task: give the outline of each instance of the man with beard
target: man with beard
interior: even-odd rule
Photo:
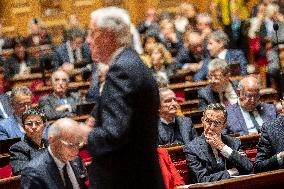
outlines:
[[[161,88],[160,91],[160,99],[161,103],[160,108],[160,121],[158,129],[158,143],[159,145],[163,145],[175,143],[182,144],[182,145],[186,144],[192,140],[197,136],[197,133],[194,127],[190,118],[185,117],[181,116],[177,116],[177,104],[176,97],[175,93],[171,90],[167,88]]]
[[[72,113],[75,113],[76,109],[76,105],[80,104],[81,100],[80,93],[76,92],[70,92],[68,91],[69,85],[69,76],[65,71],[61,70],[56,70],[52,75],[51,81],[52,80],[53,93],[47,96],[43,96],[40,100],[39,105],[43,108],[46,115],[47,119],[55,119],[72,116]]]

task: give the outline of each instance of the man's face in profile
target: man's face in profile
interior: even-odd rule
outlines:
[[[174,92],[170,90],[165,91],[161,92],[161,99],[160,114],[167,115],[176,115],[177,111],[177,105],[176,96]]]

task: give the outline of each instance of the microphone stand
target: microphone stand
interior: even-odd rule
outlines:
[[[276,34],[276,41],[277,55],[278,63],[280,74],[280,83],[279,83],[280,85],[278,95],[279,93],[279,98],[282,99],[283,99],[284,86],[284,82],[283,79],[284,79],[282,66],[281,64],[280,53],[279,44],[278,33],[279,25],[276,23],[274,23],[273,26],[273,28]]]

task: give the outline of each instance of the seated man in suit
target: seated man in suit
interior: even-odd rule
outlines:
[[[243,75],[247,75],[247,61],[244,54],[241,50],[232,49],[228,49],[226,48],[229,42],[229,38],[225,32],[221,30],[216,30],[218,31],[213,31],[210,35],[209,33],[208,40],[207,49],[212,57],[221,59],[226,60],[226,61],[229,65],[234,64],[238,64],[240,68],[240,71],[236,70],[233,71],[236,72],[241,72],[238,74]],[[204,61],[202,66],[194,76],[193,81],[199,81],[206,80],[208,73],[208,65],[210,61],[210,58],[206,58]]]
[[[158,143],[159,145],[163,145],[175,143],[183,144],[183,145],[188,143],[196,137],[197,137],[197,133],[194,127],[190,118],[185,117],[181,116],[177,116],[177,105],[176,96],[174,92],[168,88],[161,88],[160,91],[160,103],[161,101],[160,110],[160,120],[158,128]]]
[[[76,105],[80,104],[81,102],[81,98],[80,93],[76,92],[70,92],[68,91],[69,85],[69,76],[65,71],[61,70],[56,70],[52,75],[51,79],[52,81],[53,93],[46,96],[41,97],[40,100],[39,105],[43,108],[45,113],[48,120],[52,119],[56,119],[64,117],[69,117],[73,115],[74,112],[75,114],[76,109]]]
[[[23,77],[30,73],[31,71],[31,67],[37,66],[36,65],[36,59],[32,56],[26,51],[26,45],[23,37],[19,36],[14,39],[13,38],[12,44],[14,51],[12,55],[8,60],[4,62],[4,75],[6,79],[11,79],[14,77]]]
[[[13,89],[11,93],[11,104],[14,112],[11,116],[5,119],[0,120],[0,140],[2,140],[10,138],[15,138],[19,137],[23,138],[24,134],[24,130],[22,126],[22,122],[21,119],[23,112],[31,107],[32,103],[32,94],[28,87],[20,87]]]
[[[229,68],[227,62],[224,60],[218,59],[214,59],[209,63],[208,68],[209,73],[208,75],[209,85],[206,86],[202,88],[198,91],[199,104],[199,108],[200,110],[204,110],[207,106],[208,105],[212,103],[220,103],[227,107],[228,106],[237,102],[237,92],[236,90],[237,86],[237,82],[235,81],[230,81],[229,77],[230,75]]]
[[[84,63],[88,64],[92,63],[88,45],[84,43],[84,32],[78,28],[73,28],[75,29],[71,29],[69,33],[69,37],[67,41],[55,49],[53,59],[55,69],[61,68],[62,69],[68,73],[72,73],[74,69],[74,64],[81,62],[86,62]]]
[[[226,136],[222,135],[222,131],[226,126],[227,113],[223,106],[217,103],[218,104],[211,104],[205,109],[204,114],[202,118],[202,123],[204,127],[204,133],[200,136],[196,138],[184,147],[184,152],[186,156],[187,163],[192,174],[193,178],[197,182],[208,182],[231,178],[229,177],[234,176],[245,174],[250,174],[252,167],[250,161],[242,149],[241,142],[239,139]]]
[[[17,175],[21,174],[22,169],[34,158],[35,158],[41,154],[47,145],[47,140],[43,139],[43,134],[45,127],[45,116],[42,110],[38,108],[32,108],[30,109],[29,109],[23,113],[22,118],[23,128],[25,132],[25,135],[24,140],[19,142],[15,144],[10,147],[10,165],[12,166],[13,174],[13,175]]]
[[[260,129],[263,123],[269,121],[276,119],[276,110],[275,106],[271,104],[263,103],[259,102],[260,95],[259,92],[260,89],[259,82],[256,78],[252,76],[248,76],[240,81],[238,88],[238,102],[232,105],[227,108],[228,116],[227,127],[224,131],[224,134],[233,134],[238,133],[241,135],[247,135],[260,132]]]
[[[48,137],[49,147],[39,156],[30,161],[30,163],[22,170],[21,185],[22,189],[60,189],[64,188],[68,189],[73,188],[87,188],[84,183],[86,182],[87,172],[81,160],[78,156],[80,140],[83,139],[78,135],[80,127],[77,122],[69,118],[63,118],[58,120],[50,127]]]
[[[284,116],[280,115],[274,120],[269,122],[265,122],[262,127],[261,130],[261,137],[257,146],[257,153],[256,158],[254,164],[254,172],[256,173],[274,170],[280,169],[284,168],[283,164],[284,160],[284,138],[283,134],[284,130]],[[284,104],[282,100],[282,109],[284,109]]]

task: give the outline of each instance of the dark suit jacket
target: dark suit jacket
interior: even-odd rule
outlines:
[[[226,54],[225,59],[229,65],[230,64],[237,62],[238,62],[240,66],[240,74],[243,75],[247,75],[247,61],[244,54],[241,50],[229,49],[228,50]],[[207,58],[206,58],[202,66],[193,77],[193,81],[197,82],[198,81],[202,81],[207,79],[208,71],[208,66],[209,62],[213,59]]]
[[[45,150],[38,158],[34,158],[23,170],[21,174],[22,175],[21,180],[21,188],[24,189],[63,189],[64,187],[64,183],[62,179],[61,178],[60,173],[57,166],[55,162],[48,151],[49,150]],[[86,187],[84,183],[86,180],[87,176],[87,172],[80,158],[78,156],[75,160],[71,161],[70,162],[71,166],[76,177],[77,181],[79,185],[82,189]]]
[[[204,110],[207,106],[208,105],[212,103],[220,103],[220,101],[219,94],[213,91],[210,85],[208,85],[198,90],[199,108],[200,110]],[[231,81],[231,83],[233,87],[234,90],[236,91],[238,83],[238,81]]]
[[[238,133],[241,135],[247,135],[249,134],[248,129],[241,111],[240,106],[238,103],[232,105],[227,108],[228,117],[227,118],[227,128],[224,130],[224,134],[233,134]],[[256,108],[258,111],[258,112],[263,120],[263,122],[271,121],[275,119],[276,119],[276,109],[274,105],[265,103],[259,103]]]
[[[66,96],[67,104],[70,104],[72,109],[72,112],[67,111],[63,112],[59,111],[56,111],[56,108],[61,105],[60,103],[60,99],[56,96],[53,93],[47,96],[44,96],[40,98],[39,105],[43,108],[47,119],[56,119],[64,117],[69,117],[74,113],[76,112],[76,105],[80,104],[81,102],[81,98],[79,93],[68,92]]]
[[[159,118],[159,114],[158,110],[160,105],[158,87],[149,69],[141,60],[136,52],[130,48],[125,48],[115,58],[111,64],[107,74],[105,83],[96,111],[93,111],[93,116],[96,120],[95,128],[90,134],[88,140],[89,151],[95,160],[90,167],[90,178],[91,184],[96,186],[97,189],[142,188],[153,189],[164,188],[156,150],[157,146],[157,129]]]
[[[43,152],[44,148],[42,148],[36,144],[26,136],[25,136],[23,141],[21,141],[11,146],[9,152],[10,150],[10,165],[12,166],[13,174],[14,175],[20,175],[22,170],[23,170],[31,160],[37,157]],[[42,142],[44,147],[47,147],[48,142],[46,141],[48,140],[43,139]]]
[[[238,170],[240,174],[248,174],[251,172],[252,166],[249,159],[245,156],[240,155],[238,151],[242,151],[241,142],[239,139],[226,136],[222,135],[222,141],[233,150],[231,156],[227,159],[221,155],[223,164],[218,164],[214,155],[212,149],[210,145],[206,143],[204,134],[203,134],[192,141],[184,147],[184,152],[186,156],[187,163],[189,167],[189,170],[196,182],[208,182],[231,178],[227,170],[234,167]]]
[[[19,73],[20,69],[20,62],[18,58],[13,54],[4,64],[4,75],[7,79],[11,79],[15,75]],[[27,66],[27,67],[31,67],[36,66],[36,59],[33,57],[27,54],[26,55],[25,59]]]
[[[158,143],[159,145],[163,145],[175,143],[179,143],[183,145],[188,143],[196,137],[198,136],[195,128],[194,127],[190,118],[180,116],[176,116],[175,125],[176,128],[175,128],[160,121],[158,129]]]
[[[0,97],[0,101],[2,104],[4,110],[8,117],[13,115],[13,109],[12,109],[9,96],[5,94],[1,94]],[[2,111],[0,111],[0,120],[4,118],[4,115]]]
[[[254,170],[256,173],[261,172],[274,170],[279,169],[284,169],[284,165],[280,166],[277,160],[277,154],[282,151],[284,151],[284,118],[283,116],[279,116],[276,120],[264,123],[261,129],[261,137],[257,146],[257,154],[256,159],[254,163]]]
[[[53,56],[53,60],[54,68],[57,69],[63,64],[67,62],[71,63],[70,62],[70,59],[68,53],[67,46],[66,42],[55,49]],[[89,48],[87,44],[83,44],[81,48],[82,58],[87,64],[92,63],[90,52]]]

